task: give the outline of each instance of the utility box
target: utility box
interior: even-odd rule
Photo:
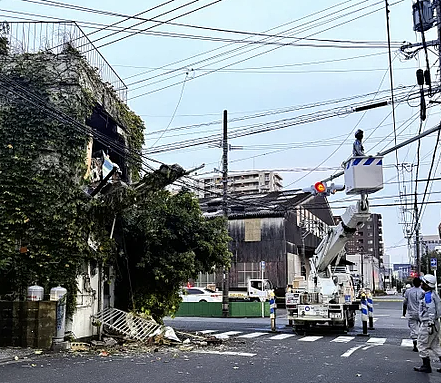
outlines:
[[[371,194],[383,189],[383,157],[379,156],[364,156],[362,157],[351,157],[344,165],[345,187],[346,194],[360,194],[362,193]]]

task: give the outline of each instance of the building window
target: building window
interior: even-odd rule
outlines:
[[[236,267],[238,279],[238,287],[246,287],[249,279],[256,279],[260,278],[260,267],[259,263],[255,262],[252,262],[248,263],[237,263]]]
[[[204,288],[208,286],[216,283],[216,273],[199,273],[198,279],[196,280],[195,285],[197,287],[202,287]]]

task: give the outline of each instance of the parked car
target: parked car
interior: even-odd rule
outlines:
[[[397,295],[398,293],[395,287],[393,288],[386,289],[386,294],[389,295]]]
[[[222,293],[217,292],[204,288],[194,287],[186,288],[182,289],[181,297],[183,302],[217,302],[222,303]]]

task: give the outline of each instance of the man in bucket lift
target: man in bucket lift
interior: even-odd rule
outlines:
[[[352,152],[353,157],[360,156],[365,156],[364,149],[362,145],[363,133],[364,132],[360,129],[358,129],[355,134],[355,137],[356,139],[353,144],[353,154]]]

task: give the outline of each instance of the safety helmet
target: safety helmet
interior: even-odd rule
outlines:
[[[406,284],[405,288],[406,287],[407,288],[411,288],[411,285],[410,284]]]
[[[427,274],[421,277],[422,282],[429,286],[431,288],[435,288],[436,282],[436,277],[430,274]]]
[[[355,133],[355,137],[358,138],[359,136],[363,136],[363,131],[360,129],[358,129]]]

